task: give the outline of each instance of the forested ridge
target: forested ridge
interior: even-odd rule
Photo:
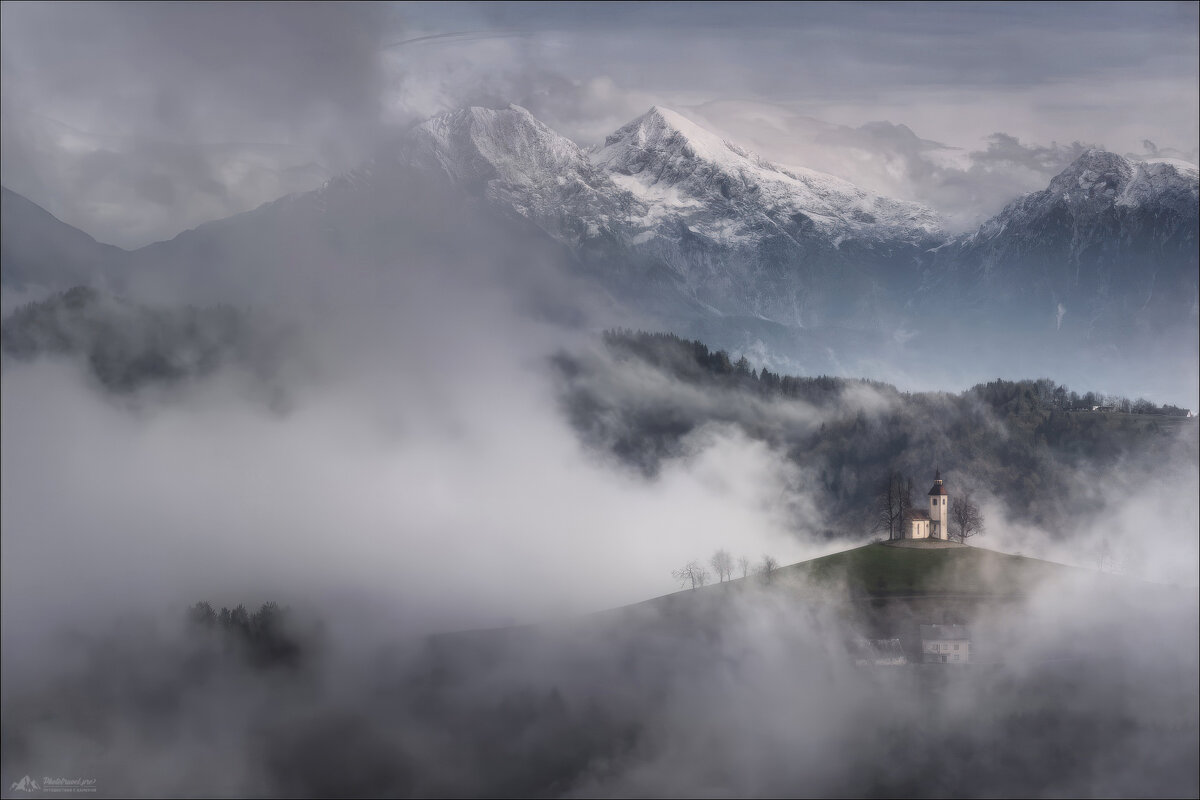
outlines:
[[[278,372],[290,333],[246,311],[226,305],[210,306],[147,305],[108,295],[89,287],[78,286],[17,308],[0,322],[0,350],[7,356],[24,362],[48,355],[78,359],[106,390],[116,393],[129,393],[148,386],[174,384],[207,376],[226,366],[236,366],[264,380]]]
[[[751,368],[749,361],[672,334],[610,330],[603,335],[603,355],[560,353],[554,359],[567,415],[585,441],[651,476],[657,473],[665,460],[685,455],[687,435],[710,423],[734,425],[746,435],[786,452],[789,459],[809,471],[829,502],[826,514],[830,530],[869,527],[872,502],[893,470],[924,484],[939,467],[953,492],[976,491],[1001,499],[1013,513],[1050,527],[1065,514],[1081,513],[1097,504],[1088,488],[1089,476],[1120,465],[1127,476],[1149,471],[1175,453],[1196,452],[1196,425],[1184,409],[1087,391],[1080,393],[1049,379],[995,380],[958,392],[904,392],[879,381],[822,376],[789,376]]]
[[[921,487],[940,467],[952,493],[971,492],[1003,501],[1012,513],[1051,530],[1068,515],[1086,514],[1100,507],[1091,479],[1117,469],[1131,482],[1179,456],[1195,461],[1197,426],[1184,409],[1090,391],[1078,392],[1049,378],[989,381],[960,392],[905,392],[880,381],[824,376],[781,375],[674,334],[610,330],[603,335],[600,352],[560,352],[551,359],[564,414],[585,443],[652,477],[666,461],[686,455],[690,435],[711,424],[734,426],[749,438],[767,443],[804,470],[807,490],[819,490],[824,529],[844,533],[870,527],[871,506],[890,473],[900,472]],[[185,384],[230,366],[248,376],[275,408],[287,406],[282,372],[298,351],[287,330],[232,307],[154,307],[109,297],[89,288],[79,287],[15,309],[0,326],[0,347],[7,358],[24,361],[50,356],[77,359],[105,390],[124,395],[149,386]]]

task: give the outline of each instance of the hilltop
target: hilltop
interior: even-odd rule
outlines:
[[[1010,601],[1029,596],[1038,586],[1055,579],[1094,579],[1112,584],[1138,582],[1132,579],[1025,556],[940,540],[897,540],[876,542],[774,569],[769,579],[757,574],[679,591],[606,612],[610,614],[641,607],[660,606],[662,610],[690,603],[707,604],[724,595],[756,591],[777,592],[805,601],[817,601],[841,604],[869,601],[878,609],[883,601],[917,601],[933,599],[983,601]]]
[[[841,647],[859,637],[874,639],[899,639],[910,663],[921,663],[919,626],[932,624],[971,625],[980,620],[1017,619],[1008,615],[1022,606],[1037,602],[1048,587],[1067,588],[1095,608],[1139,596],[1139,604],[1156,597],[1170,606],[1185,599],[1188,591],[1127,577],[953,542],[899,540],[873,543],[777,568],[768,580],[759,574],[680,591],[577,619],[540,626],[445,636],[459,646],[509,649],[516,639],[528,642],[547,636],[570,638],[586,634],[640,640],[647,637],[702,647],[748,615],[763,612],[810,623],[817,618],[834,627],[825,634],[836,643],[824,657],[837,660]],[[996,663],[1004,658],[1002,649],[986,637],[973,645],[977,663]]]
[[[1086,573],[1086,570],[1033,558],[950,542],[929,540],[897,540],[875,543],[792,565],[780,571],[780,579],[813,583],[824,586],[839,582],[855,597],[885,598],[954,595],[1005,597],[1026,594],[1043,581],[1069,573]]]

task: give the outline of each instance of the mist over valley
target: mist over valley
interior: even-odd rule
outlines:
[[[1200,433],[1196,127],[1195,36],[1195,5],[1095,5],[1082,21],[1053,7],[711,6],[550,4],[124,6],[5,5],[0,294],[0,622],[0,794],[25,798],[74,789],[99,796],[1197,796],[1200,792]],[[55,62],[35,42],[77,54]]]

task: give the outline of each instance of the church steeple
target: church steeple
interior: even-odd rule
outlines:
[[[931,536],[942,539],[948,539],[948,494],[940,475],[940,467],[935,470],[935,481],[929,492],[929,506],[932,529]]]

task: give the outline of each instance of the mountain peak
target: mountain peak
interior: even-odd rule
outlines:
[[[1111,203],[1123,192],[1136,172],[1135,164],[1122,156],[1108,151],[1093,148],[1086,151],[1051,180],[1048,189],[1050,196],[1065,200],[1073,205],[1092,202]]]
[[[731,154],[741,158],[749,158],[750,154],[673,110],[655,104],[644,114],[622,127],[605,139],[605,150],[615,146],[677,152],[684,156],[719,162],[727,160]]]
[[[546,126],[523,107],[512,104],[500,109],[473,106],[442,113],[417,126],[410,137],[410,145],[414,153],[438,164],[454,180],[468,185],[488,182],[497,178],[509,183],[525,183],[543,180],[549,175],[572,173],[588,168],[586,157],[575,143]]]
[[[498,135],[511,135],[520,131],[526,136],[557,136],[523,107],[513,104],[501,108],[493,108],[482,106],[467,106],[436,115],[417,126],[416,130],[443,139],[458,136],[481,138],[494,137]]]
[[[671,109],[656,106],[607,137],[604,147],[591,155],[592,163],[606,171],[614,182],[640,201],[661,211],[654,219],[683,223],[689,230],[735,246],[762,240],[764,230],[787,236],[818,237],[837,244],[849,238],[913,242],[939,234],[938,219],[923,207],[870,194],[842,179],[812,170],[779,167],[745,150]]]
[[[1122,156],[1109,151],[1097,148],[1090,148],[1084,152],[1069,165],[1060,174],[1078,175],[1086,171],[1124,173],[1132,173],[1133,162]]]
[[[1139,205],[1145,202],[1166,201],[1170,203],[1186,202],[1189,195],[1193,204],[1197,195],[1197,170],[1192,164],[1166,159],[1155,159],[1136,161],[1105,150],[1092,148],[1083,153],[1052,180],[1045,194],[1051,198],[1063,200],[1074,206],[1098,204],[1103,207],[1112,204],[1123,206]]]

